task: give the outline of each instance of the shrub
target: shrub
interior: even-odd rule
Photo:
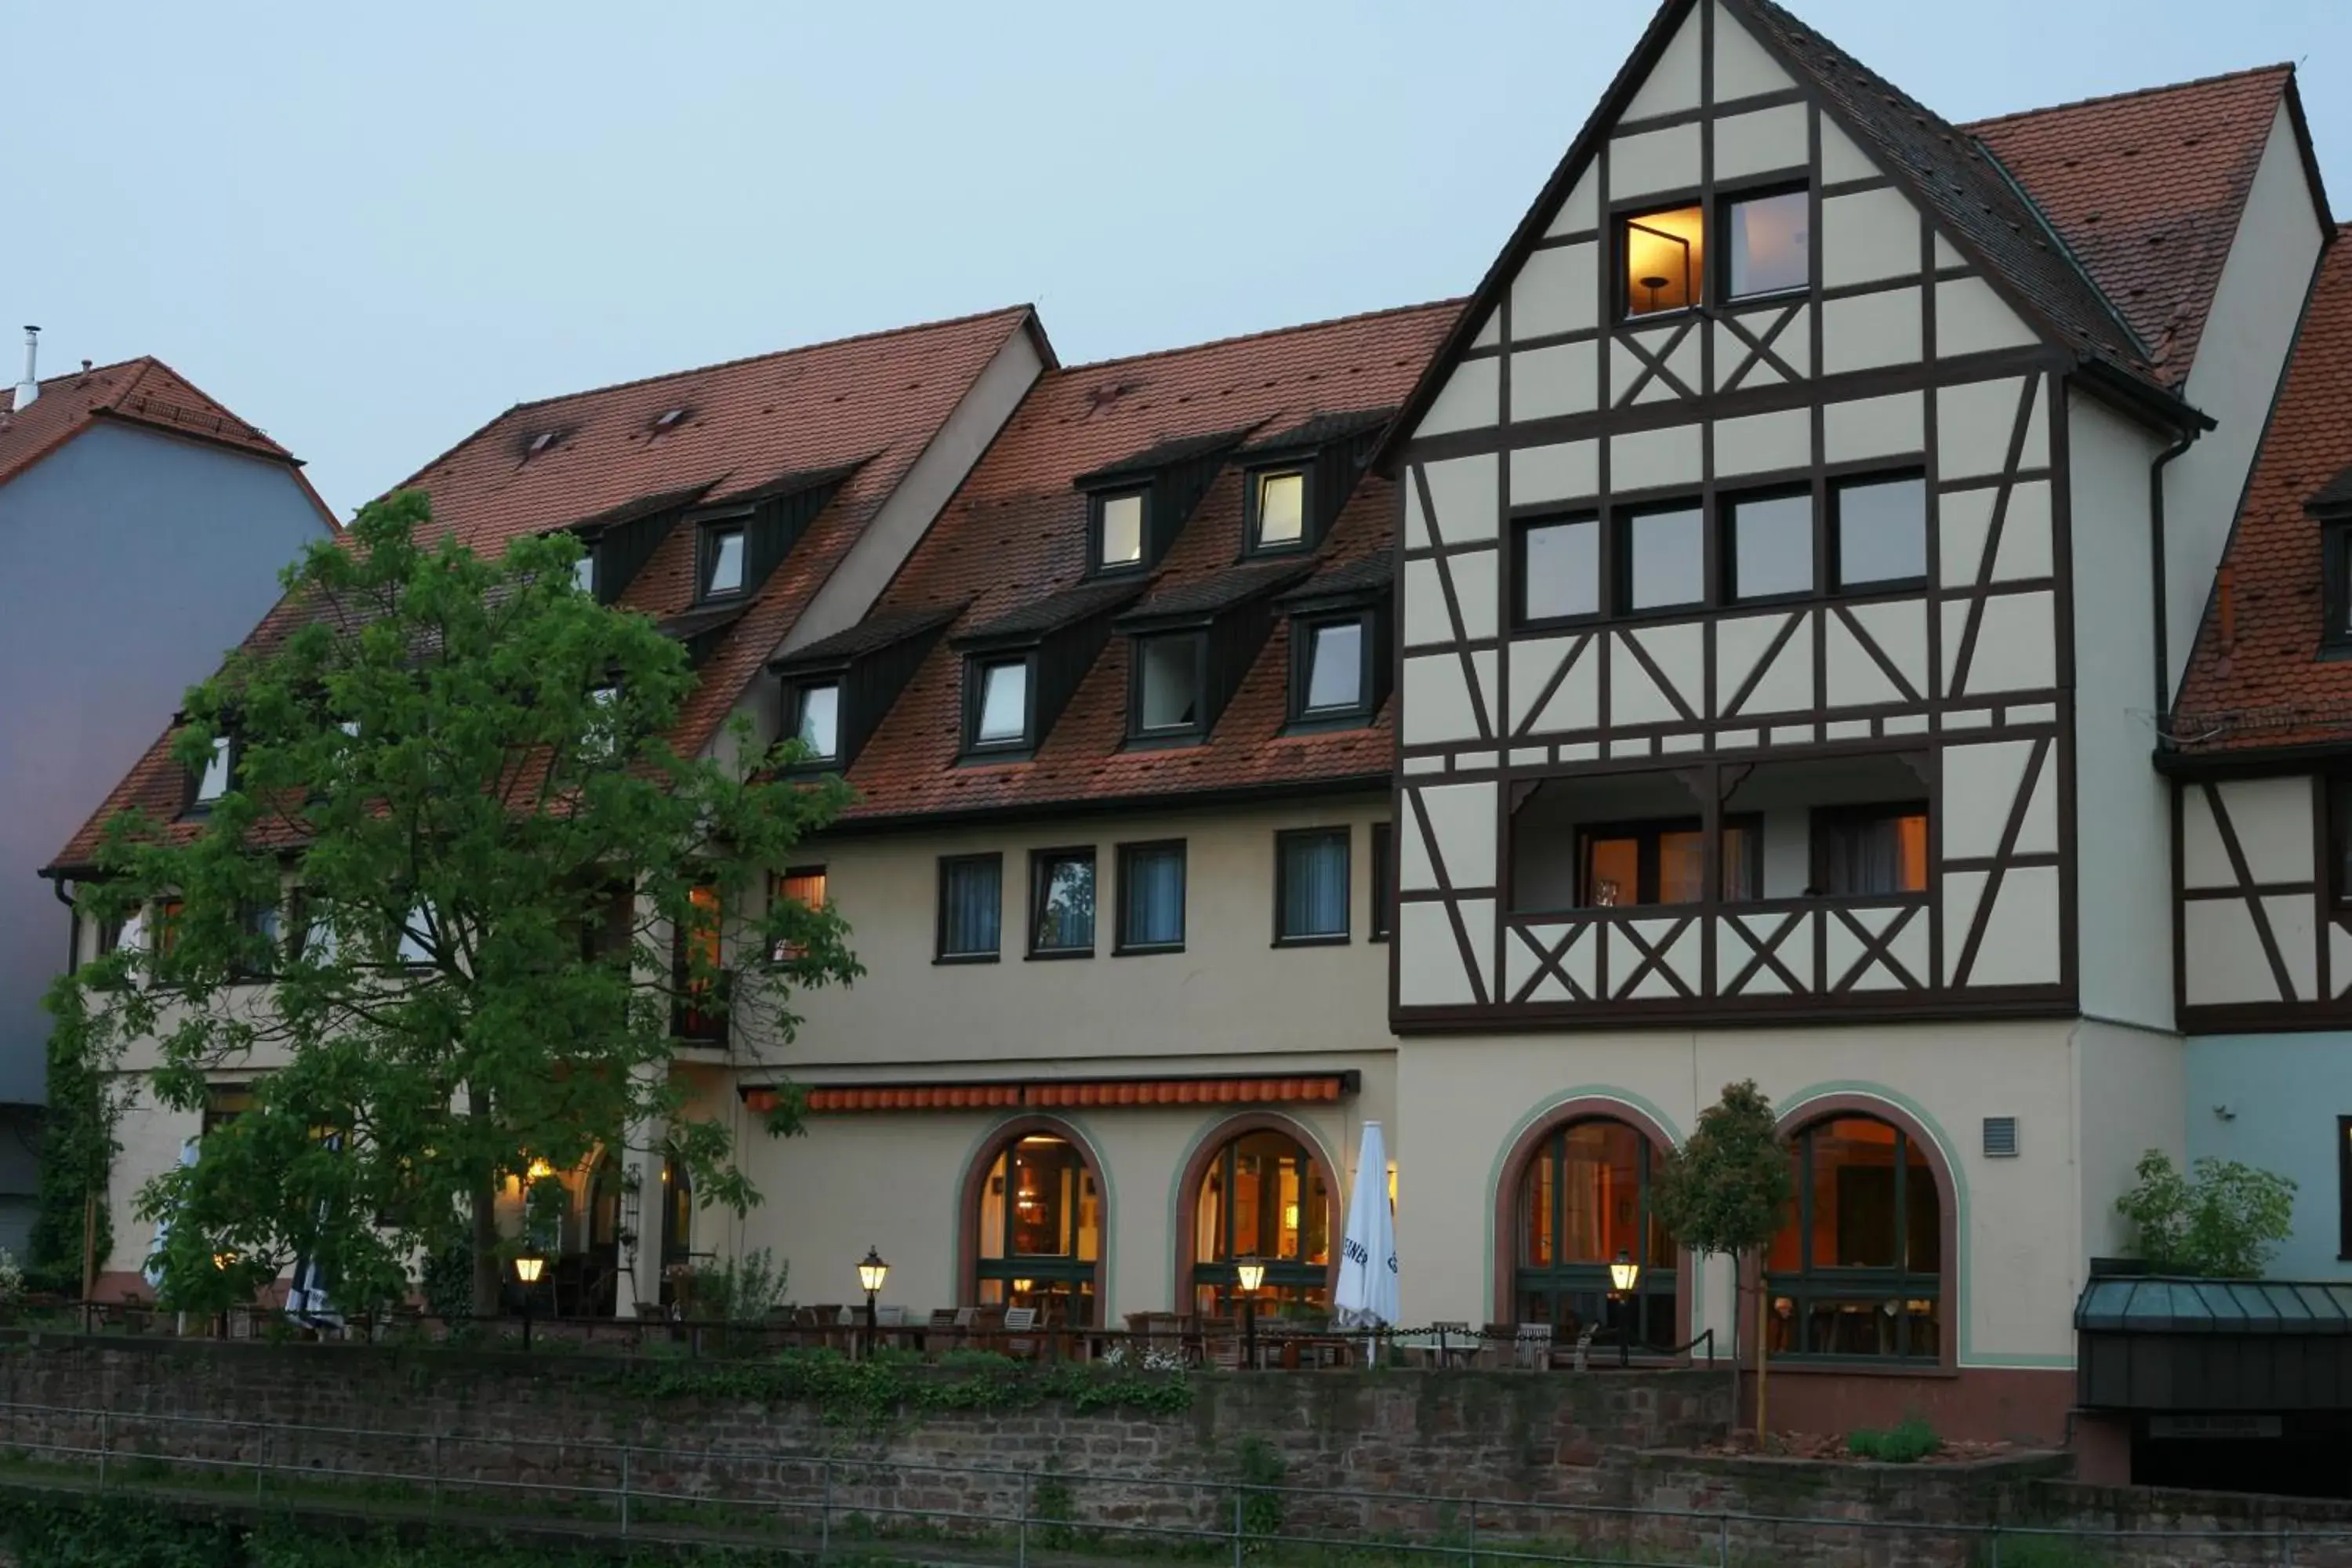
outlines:
[[[2137,1186],[2117,1201],[2116,1209],[2132,1228],[2131,1250],[2162,1273],[2227,1279],[2253,1279],[2261,1277],[2276,1245],[2290,1236],[2296,1184],[2290,1179],[2238,1163],[2200,1158],[2185,1177],[2162,1151],[2148,1150],[2137,1165]]]
[[[1913,1464],[1940,1450],[1943,1443],[1929,1423],[1914,1416],[1885,1431],[1860,1428],[1848,1435],[1847,1445],[1849,1453],[1858,1458],[1877,1462],[1895,1464]]]
[[[722,1264],[693,1269],[690,1290],[692,1316],[731,1323],[751,1323],[763,1321],[771,1311],[786,1304],[790,1260],[777,1260],[769,1249],[760,1247]]]

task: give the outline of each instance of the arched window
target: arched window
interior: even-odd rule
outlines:
[[[1676,1246],[1650,1209],[1654,1146],[1642,1131],[1620,1121],[1595,1119],[1570,1122],[1548,1134],[1528,1161],[1520,1181],[1517,1208],[1517,1255],[1514,1282],[1517,1321],[1555,1324],[1554,1341],[1572,1340],[1591,1326],[1601,1343],[1617,1343],[1627,1334],[1634,1345],[1665,1352],[1678,1348]],[[1609,1266],[1622,1254],[1641,1268],[1634,1289],[1628,1299],[1614,1299]]]
[[[1769,1254],[1767,1286],[1772,1300],[1767,1341],[1774,1355],[1934,1362],[1941,1354],[1942,1247],[1947,1220],[1935,1174],[1919,1145],[1903,1130],[1874,1117],[1845,1113],[1807,1126],[1790,1142],[1795,1206]]]
[[[1265,1264],[1265,1279],[1257,1296],[1261,1310],[1281,1303],[1308,1310],[1328,1308],[1332,1196],[1328,1173],[1298,1138],[1272,1129],[1244,1132],[1223,1144],[1210,1162],[1195,1192],[1192,1284],[1196,1312],[1221,1316],[1235,1310],[1238,1293],[1237,1260],[1252,1257]]]
[[[1081,1152],[1067,1139],[1047,1132],[1030,1132],[998,1149],[979,1194],[978,1244],[975,1253],[978,1300],[982,1305],[1037,1309],[1042,1321],[1083,1326],[1097,1324],[1102,1206],[1097,1179]]]

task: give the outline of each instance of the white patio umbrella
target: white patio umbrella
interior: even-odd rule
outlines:
[[[1365,1123],[1343,1240],[1340,1268],[1334,1298],[1335,1311],[1342,1324],[1363,1327],[1395,1326],[1400,1315],[1398,1270],[1392,1214],[1388,1199],[1384,1140],[1380,1121]]]
[[[317,1329],[341,1329],[344,1321],[330,1302],[324,1274],[315,1256],[307,1252],[297,1257],[284,1309],[286,1315],[307,1327]],[[340,1151],[341,1142],[341,1134],[331,1134],[325,1141],[326,1149]],[[326,1202],[322,1198],[317,1211],[322,1226],[327,1214]]]
[[[158,1219],[153,1242],[149,1255],[142,1266],[142,1277],[152,1289],[160,1289],[164,1277],[163,1256],[171,1228],[171,1215],[167,1213]],[[178,1162],[183,1168],[193,1168],[199,1156],[199,1141],[194,1137],[184,1141]]]

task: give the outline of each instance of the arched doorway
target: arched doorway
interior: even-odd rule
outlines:
[[[966,1218],[974,1299],[982,1306],[1034,1309],[1042,1322],[1083,1326],[1097,1325],[1104,1213],[1099,1178],[1083,1148],[1062,1129],[1040,1123],[1011,1132],[982,1158]]]
[[[1766,1258],[1766,1286],[1770,1302],[1766,1342],[1774,1357],[1935,1363],[1943,1359],[1948,1321],[1945,1295],[1953,1226],[1946,1176],[1917,1133],[1886,1116],[1856,1109],[1841,1109],[1802,1123],[1789,1140],[1795,1201]]]
[[[1190,1190],[1191,1292],[1193,1311],[1205,1316],[1231,1315],[1239,1309],[1238,1260],[1254,1258],[1265,1265],[1264,1279],[1256,1298],[1260,1313],[1289,1309],[1308,1314],[1329,1307],[1332,1252],[1338,1218],[1331,1173],[1309,1145],[1283,1124],[1271,1121],[1235,1129],[1195,1161]]]
[[[597,1156],[589,1178],[582,1217],[582,1252],[577,1263],[578,1280],[576,1313],[604,1318],[613,1314],[617,1289],[622,1201],[624,1181],[620,1161],[610,1151]]]
[[[682,1278],[692,1266],[692,1220],[695,1205],[691,1170],[674,1156],[666,1156],[662,1169],[662,1194],[661,1277],[659,1300],[665,1307],[683,1299]]]
[[[1680,1248],[1653,1212],[1651,1187],[1659,1147],[1646,1131],[1613,1116],[1570,1111],[1520,1143],[1515,1181],[1509,1189],[1510,1262],[1507,1296],[1515,1321],[1553,1324],[1555,1342],[1572,1342],[1590,1327],[1602,1343],[1629,1343],[1642,1350],[1670,1352],[1682,1346]],[[1640,1268],[1633,1293],[1621,1299],[1614,1293],[1610,1267],[1622,1257]]]

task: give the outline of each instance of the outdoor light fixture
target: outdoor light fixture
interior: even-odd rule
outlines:
[[[523,1349],[528,1352],[531,1341],[531,1313],[535,1287],[541,1278],[546,1261],[544,1257],[535,1252],[523,1252],[513,1260],[516,1276],[522,1289],[523,1323]]]
[[[1632,1294],[1638,1285],[1642,1266],[1633,1260],[1628,1250],[1620,1248],[1608,1268],[1612,1289],[1622,1296]]]
[[[1242,1294],[1245,1340],[1244,1367],[1255,1369],[1257,1363],[1255,1328],[1255,1312],[1256,1293],[1264,1283],[1266,1265],[1255,1256],[1237,1259],[1235,1266],[1237,1282]]]
[[[857,1267],[859,1283],[866,1295],[866,1353],[870,1357],[875,1347],[877,1314],[877,1298],[887,1279],[888,1266],[880,1256],[877,1247],[869,1246],[868,1253]]]
[[[530,1162],[527,1172],[527,1180],[534,1183],[546,1178],[553,1174],[553,1169],[548,1161],[541,1157],[534,1157]]]

